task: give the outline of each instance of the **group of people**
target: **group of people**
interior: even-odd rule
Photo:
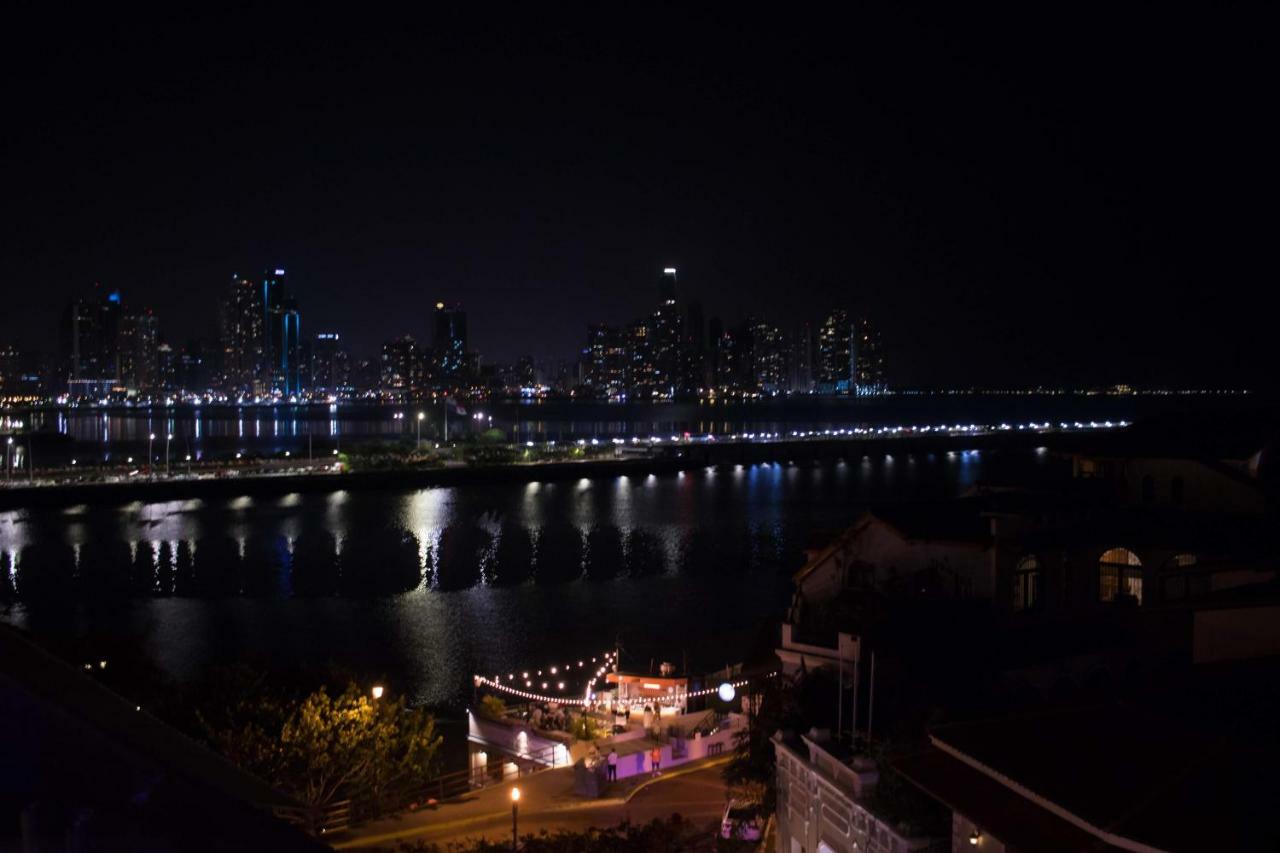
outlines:
[[[617,781],[618,765],[619,758],[616,747],[612,747],[606,758],[607,768],[607,781]],[[662,754],[660,745],[654,744],[649,751],[649,756],[651,768],[651,775],[656,776],[661,775],[661,762]]]
[[[536,729],[560,731],[568,731],[572,723],[572,717],[563,706],[552,708],[546,705],[528,705],[525,710],[525,720]]]

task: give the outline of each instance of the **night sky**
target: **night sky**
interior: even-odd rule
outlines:
[[[169,18],[7,18],[2,54],[3,294],[0,341],[49,350],[65,300],[99,282],[156,311],[170,342],[215,334],[216,301],[231,274],[285,266],[301,307],[304,332],[340,331],[361,355],[397,333],[427,338],[431,305],[440,299],[465,305],[475,346],[487,360],[570,357],[591,321],[623,322],[654,307],[660,268],[679,266],[683,293],[731,323],[754,311],[787,328],[839,303],[880,321],[896,386],[1092,383],[1265,385],[1276,357],[1259,291],[1274,290],[1274,263],[1262,264],[1263,222],[1271,220],[1274,92],[1262,38],[1270,27],[1238,11],[1172,19],[1168,3],[1118,17],[1110,5],[980,13],[875,12],[828,19],[789,5],[752,20],[731,4],[696,16],[677,6],[643,4],[620,17],[511,16],[493,6],[484,20],[435,16],[423,23],[356,6],[329,20],[308,9],[289,17],[180,11]]]

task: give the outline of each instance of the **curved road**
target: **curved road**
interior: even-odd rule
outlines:
[[[677,813],[693,821],[708,823],[709,833],[723,814],[727,791],[721,775],[723,761],[714,765],[675,770],[635,792],[629,802],[617,798],[595,801],[566,799],[558,795],[540,803],[522,801],[519,819],[519,835],[563,830],[580,831],[595,827],[615,826],[624,822],[645,823]],[[399,842],[420,840],[442,844],[480,838],[499,840],[511,838],[511,816],[508,784],[484,791],[488,796],[468,804],[467,815],[455,818],[446,811],[423,812],[362,827],[359,836],[335,840],[336,848],[394,849]],[[558,771],[548,771],[545,777],[549,782]]]

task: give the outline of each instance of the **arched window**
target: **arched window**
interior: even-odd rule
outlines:
[[[1113,548],[1104,552],[1099,559],[1099,592],[1101,601],[1114,601],[1120,595],[1133,597],[1140,606],[1142,600],[1142,563],[1134,552],[1124,548]]]
[[[1020,611],[1032,609],[1035,605],[1038,597],[1039,581],[1039,568],[1037,558],[1033,555],[1026,555],[1018,562],[1013,574],[1013,611]]]
[[[1141,499],[1144,504],[1150,504],[1155,502],[1155,484],[1154,477],[1149,474],[1143,477],[1141,483]]]

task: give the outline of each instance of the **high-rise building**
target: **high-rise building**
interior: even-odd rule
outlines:
[[[615,400],[626,396],[632,355],[628,342],[627,334],[619,328],[605,324],[597,324],[589,327],[588,339],[584,352],[585,367],[583,384],[589,387],[596,397]]]
[[[157,385],[159,390],[168,391],[182,390],[182,385],[179,378],[180,356],[171,345],[161,340],[156,347],[156,369]]]
[[[120,382],[119,343],[121,308],[121,298],[118,290],[103,294],[95,285],[94,297],[73,299],[64,313],[61,338],[61,345],[68,391],[72,396],[99,398],[110,394]]]
[[[878,328],[866,318],[860,318],[857,324],[853,347],[854,365],[854,392],[861,396],[881,394],[887,390],[887,371],[880,333]]]
[[[665,267],[662,272],[659,283],[659,295],[661,303],[674,305],[677,300],[677,293],[678,273],[676,268],[672,267]]]
[[[350,378],[353,393],[357,395],[363,395],[371,393],[377,393],[381,385],[382,357],[356,359],[351,365]]]
[[[787,348],[785,336],[778,328],[762,321],[750,322],[748,330],[751,350],[751,390],[767,395],[775,395],[786,392],[787,372]]]
[[[684,393],[689,382],[683,335],[683,322],[677,304],[677,272],[675,268],[669,267],[664,269],[659,284],[660,305],[650,318],[649,344],[653,366],[653,390],[658,397],[671,398]]]
[[[263,347],[266,371],[264,378],[270,388],[279,387],[282,381],[281,356],[285,334],[283,319],[285,296],[284,280],[285,270],[278,268],[265,270],[260,285],[263,337]]]
[[[853,329],[848,312],[843,309],[834,309],[824,321],[820,329],[818,339],[818,391],[825,394],[847,394],[851,392],[853,377],[853,349],[852,345]]]
[[[695,300],[689,302],[685,314],[683,328],[684,387],[682,392],[687,396],[692,396],[711,386],[712,378],[707,342],[707,326],[701,303]]]
[[[716,365],[715,386],[721,394],[735,394],[745,390],[745,377],[750,371],[750,352],[746,344],[745,330],[733,329],[722,332],[715,341]]]
[[[444,379],[456,379],[464,377],[467,369],[468,338],[466,312],[459,306],[447,306],[442,302],[438,302],[435,307],[433,328],[434,332],[433,343],[435,364],[440,377]]]
[[[312,348],[311,369],[313,390],[324,393],[336,394],[350,389],[350,355],[342,347],[339,333],[317,333]]]
[[[266,389],[263,379],[268,363],[265,350],[265,325],[266,317],[259,285],[246,277],[233,275],[230,287],[222,306],[221,325],[223,386],[229,393],[254,395],[265,393]]]
[[[155,393],[159,390],[157,356],[159,340],[158,320],[150,309],[135,313],[127,313],[120,321],[119,345],[120,380],[129,394],[147,395]]]
[[[814,380],[813,362],[814,350],[814,341],[812,327],[808,322],[804,322],[796,330],[792,338],[789,365],[789,390],[796,394],[807,394],[813,390]]]
[[[173,386],[164,390],[182,389],[189,392],[202,393],[210,389],[213,378],[213,350],[203,339],[192,339],[185,345],[177,355],[175,362],[175,373]]]
[[[300,315],[296,301],[286,293],[285,269],[271,268],[257,281],[233,274],[230,290],[223,302],[221,324],[223,385],[229,392],[249,395],[296,394],[302,390],[302,356]]]
[[[626,337],[630,363],[627,374],[627,385],[632,399],[648,401],[658,394],[658,374],[655,366],[652,328],[649,322],[637,321],[628,327]]]
[[[272,389],[286,396],[293,396],[302,392],[302,345],[300,337],[300,315],[294,298],[285,298],[279,312],[280,332],[279,347],[275,355],[277,365]]]
[[[383,393],[401,397],[410,395],[421,385],[422,373],[422,361],[420,351],[414,338],[409,335],[405,335],[384,343],[382,351],[380,387]]]
[[[25,400],[35,397],[42,397],[47,393],[45,369],[41,358],[33,353],[20,351],[11,345],[0,346],[0,399],[9,400]]]

